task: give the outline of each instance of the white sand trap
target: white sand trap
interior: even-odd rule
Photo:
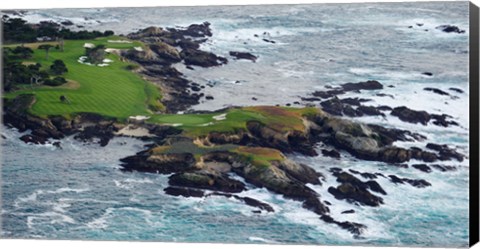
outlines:
[[[167,123],[163,125],[166,125],[174,127],[183,126],[183,124],[181,123]]]
[[[152,137],[155,135],[150,134],[148,130],[148,129],[142,127],[138,127],[134,125],[128,125],[114,134],[119,135],[121,135],[135,137]]]
[[[135,50],[140,52],[144,50],[143,49],[142,47],[134,47]]]
[[[210,122],[206,123],[198,125],[196,126],[204,127],[209,126],[215,124],[213,122]]]
[[[140,121],[142,121],[146,120],[150,118],[150,116],[143,116],[139,115],[137,116],[130,116],[129,119]]]
[[[90,43],[85,43],[83,47],[86,48],[93,48],[96,46],[94,44]]]
[[[226,119],[226,115],[227,115],[225,112],[224,114],[216,115],[218,116],[213,116],[212,118],[217,121],[225,120]]]
[[[120,49],[108,48],[107,49],[106,47],[105,52],[110,53],[116,53],[120,52]]]
[[[82,64],[86,65],[93,66],[105,67],[111,65],[108,63],[113,62],[113,61],[109,59],[105,59],[104,58],[103,63],[95,65],[85,61],[89,58],[86,56],[81,56],[77,61]]]
[[[125,40],[109,40],[106,42],[113,43],[133,43],[131,41]]]

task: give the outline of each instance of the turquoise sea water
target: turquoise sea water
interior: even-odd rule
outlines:
[[[428,174],[416,170],[391,167],[382,163],[359,161],[344,153],[340,162],[328,158],[288,155],[294,160],[307,164],[326,175],[326,182],[322,187],[312,186],[329,203],[332,215],[337,220],[358,222],[368,226],[363,238],[355,239],[346,231],[320,221],[317,215],[302,208],[300,203],[252,186],[241,194],[269,203],[275,209],[275,213],[254,214],[254,209],[232,199],[212,197],[202,199],[173,197],[163,194],[169,176],[120,171],[118,159],[134,154],[143,149],[143,142],[128,138],[116,138],[104,149],[94,144],[83,144],[70,138],[62,141],[62,149],[49,146],[26,145],[17,138],[21,135],[14,130],[1,127],[6,139],[2,139],[2,237],[12,238],[175,241],[190,242],[277,243],[340,245],[427,246],[451,247],[466,246],[468,242],[468,162],[444,162],[458,167],[457,171],[444,173],[436,171]],[[200,11],[194,8],[69,10],[46,10],[32,11],[23,18],[33,21],[49,19],[69,19],[90,29],[112,29],[117,32],[128,32],[152,25],[166,26],[185,25],[207,21],[211,22],[214,35],[202,48],[227,57],[230,50],[249,51],[260,57],[256,63],[230,60],[230,64],[218,68],[187,70],[181,65],[176,66],[191,79],[203,85],[214,85],[204,90],[215,97],[214,101],[204,101],[193,109],[215,110],[230,104],[239,105],[283,104],[297,102],[300,97],[329,85],[373,79],[395,87],[384,89],[383,93],[392,94],[395,98],[375,96],[377,92],[362,93],[361,97],[370,98],[372,105],[407,106],[413,109],[450,114],[461,126],[447,128],[407,124],[389,115],[384,118],[359,118],[360,121],[411,130],[427,136],[427,141],[398,145],[424,147],[427,142],[447,143],[468,156],[468,2],[428,3],[313,5],[262,7],[203,7]],[[433,186],[421,190],[407,185],[396,185],[382,178],[377,180],[389,195],[384,197],[385,204],[377,208],[358,206],[334,199],[327,191],[329,186],[336,186],[335,178],[328,173],[330,166],[367,172],[376,172],[429,181]],[[455,87],[464,90],[463,94],[453,94],[456,98],[425,92],[424,87],[448,88]],[[434,28],[443,24],[452,24],[466,30],[466,34],[445,34]],[[276,41],[272,44],[256,38],[254,34]],[[433,72],[433,77],[425,77],[422,72]],[[355,214],[340,214],[354,208]]]

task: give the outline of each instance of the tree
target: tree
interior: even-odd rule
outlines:
[[[100,44],[93,48],[86,48],[86,56],[88,57],[88,61],[93,64],[98,64],[102,63],[105,58],[105,45]]]
[[[55,60],[51,66],[50,68],[54,75],[60,75],[64,73],[68,72],[68,70],[65,64],[62,60]]]
[[[106,30],[103,34],[103,36],[110,36],[114,35],[114,32],[110,30]]]
[[[60,51],[63,52],[64,52],[64,40],[61,36],[58,40],[58,44],[60,48]]]
[[[18,46],[11,52],[14,54],[18,56],[22,59],[27,59],[32,57],[33,51],[33,50],[27,47],[19,46]]]
[[[39,46],[38,49],[40,49],[45,50],[46,54],[46,60],[48,60],[49,50],[54,47],[54,46],[47,44],[43,44]]]

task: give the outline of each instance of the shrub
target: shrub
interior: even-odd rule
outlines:
[[[60,77],[56,77],[52,79],[46,79],[44,82],[45,85],[54,86],[59,86],[67,82],[65,79],[66,78]]]
[[[68,72],[68,70],[65,64],[62,60],[55,60],[51,66],[50,68],[54,75],[60,75],[64,73]]]

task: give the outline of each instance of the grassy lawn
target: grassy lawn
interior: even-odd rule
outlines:
[[[27,60],[41,63],[44,68],[48,68],[57,59],[63,60],[67,66],[68,72],[63,76],[73,84],[78,83],[76,88],[67,86],[51,87],[43,86],[31,88],[27,87],[22,90],[7,94],[4,97],[11,98],[22,93],[32,93],[36,95],[37,101],[30,110],[32,114],[43,117],[54,115],[69,116],[76,113],[87,112],[100,114],[105,116],[123,119],[133,115],[151,115],[150,109],[157,111],[163,108],[158,101],[161,97],[159,90],[153,85],[145,81],[139,76],[125,69],[128,64],[121,61],[117,55],[110,54],[106,57],[114,61],[109,66],[101,67],[82,64],[77,61],[85,52],[84,43],[103,44],[108,48],[125,49],[143,45],[139,42],[125,43],[112,43],[107,40],[125,39],[113,36],[91,40],[65,40],[64,52],[51,48],[47,61],[45,51],[36,49],[39,44],[25,44],[34,49],[33,58]],[[70,100],[71,104],[61,103],[59,99],[62,94]]]

